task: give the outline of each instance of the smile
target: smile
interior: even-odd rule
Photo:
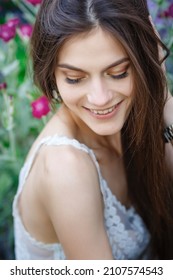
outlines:
[[[115,105],[110,108],[104,110],[100,110],[90,109],[90,112],[96,115],[105,115],[109,114],[114,111],[114,109],[122,102],[119,102],[119,103]]]

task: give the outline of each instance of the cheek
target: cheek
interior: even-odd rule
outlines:
[[[78,90],[74,89],[73,86],[70,86],[70,88],[67,84],[66,86],[63,82],[63,84],[59,84],[58,89],[60,94],[62,98],[64,103],[67,105],[69,104],[74,105],[78,102],[80,98],[80,93],[79,95]]]
[[[124,114],[125,121],[126,121],[132,109],[133,105],[133,97],[128,97],[127,101],[125,105],[125,109]]]
[[[124,88],[124,94],[128,97],[132,97],[133,93],[133,83],[132,79],[128,79],[124,84],[123,86]]]
[[[126,108],[127,114],[126,112],[127,116],[131,110],[131,109],[133,105],[134,95],[134,89],[132,77],[131,79],[127,79],[123,86],[123,90],[124,90],[123,92],[127,99],[125,100],[127,101],[126,104]]]
[[[65,82],[63,78],[60,76],[59,75],[57,79],[56,77],[56,82],[58,91],[60,95],[64,102],[65,102],[66,99],[68,101],[69,98],[72,99],[74,95],[72,93],[68,88],[68,86]]]
[[[127,78],[117,82],[113,82],[111,85],[112,91],[115,92],[119,93],[119,94],[123,95],[128,98],[129,97],[133,96],[133,82],[131,78],[129,78],[131,77]]]
[[[71,104],[73,103],[74,105],[79,102],[81,98],[86,94],[83,93],[87,90],[85,88],[80,86],[81,85],[73,85],[66,83],[65,79],[61,77],[57,78],[56,77],[56,82],[59,93],[61,96],[65,104],[71,103]]]

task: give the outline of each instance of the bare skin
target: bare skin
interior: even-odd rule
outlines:
[[[20,208],[25,227],[36,239],[45,243],[55,243],[60,242],[64,247],[68,259],[112,259],[112,255],[110,247],[104,227],[103,216],[103,203],[100,191],[97,172],[95,167],[90,157],[86,154],[71,147],[42,147],[33,166],[22,193],[20,201]],[[103,176],[108,183],[111,190],[124,205],[129,206],[126,181],[122,159],[115,149],[101,146],[92,147],[99,163]],[[67,135],[66,127],[57,114],[49,123],[36,142],[48,135],[52,135],[52,127],[59,127],[63,128]],[[67,137],[72,138],[70,131]],[[66,175],[66,180],[64,183],[64,172]],[[70,174],[69,179],[67,174]]]
[[[121,131],[130,111],[133,98],[133,78],[129,60],[125,51],[118,41],[112,38],[102,30],[96,29],[86,36],[74,38],[63,47],[57,59],[58,64],[55,73],[58,88],[63,100],[61,107],[48,123],[35,142],[28,155],[30,158],[37,143],[46,136],[61,135],[77,140],[92,149],[100,166],[101,172],[112,192],[123,205],[129,208],[130,202],[128,194],[128,188],[124,168],[121,139]],[[45,243],[61,243],[68,259],[113,259],[110,246],[104,224],[104,208],[97,170],[90,156],[84,152],[70,146],[42,146],[35,160],[22,192],[19,203],[20,211],[24,225],[30,234],[36,239]]]

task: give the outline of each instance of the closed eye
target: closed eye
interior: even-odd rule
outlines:
[[[127,64],[126,64],[122,66],[121,65],[119,66],[113,67],[109,69],[106,73],[106,75],[107,75],[112,78],[115,79],[119,80],[120,79],[126,78],[129,74],[128,71],[130,67],[130,63],[129,63]]]
[[[83,78],[76,78],[74,79],[66,77],[65,81],[70,84],[75,84],[79,83],[82,79]]]
[[[124,72],[118,75],[108,74],[111,78],[115,79],[119,80],[117,79],[122,79],[127,77],[129,75],[127,71]]]

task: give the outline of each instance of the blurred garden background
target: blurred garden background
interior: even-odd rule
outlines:
[[[0,0],[0,259],[14,259],[13,229],[12,210],[12,203],[18,184],[18,174],[29,148],[46,121],[50,118],[51,113],[48,101],[34,85],[32,79],[32,66],[29,57],[29,42],[37,12],[40,4],[43,0]],[[157,29],[163,41],[170,50],[170,55],[166,62],[167,74],[168,81],[171,92],[173,93],[173,0],[148,0],[149,9]]]

